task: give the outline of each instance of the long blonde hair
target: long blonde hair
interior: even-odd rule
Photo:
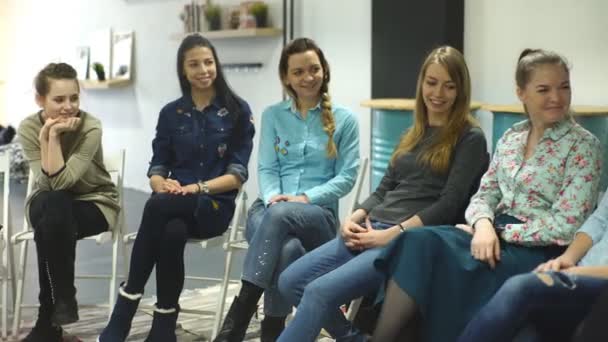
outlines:
[[[448,171],[454,147],[462,134],[467,128],[480,126],[477,121],[470,113],[471,87],[469,72],[463,56],[458,50],[449,46],[443,46],[433,50],[427,57],[422,66],[418,77],[414,113],[414,124],[402,137],[391,158],[391,165],[398,156],[411,151],[421,142],[426,132],[429,123],[427,109],[424,103],[422,88],[427,69],[432,64],[439,64],[446,69],[451,79],[456,84],[457,95],[446,123],[440,128],[432,143],[419,153],[418,164],[429,166],[433,171],[443,173]]]
[[[288,69],[288,61],[290,56],[308,51],[314,51],[317,55],[320,61],[323,71],[323,81],[320,89],[321,97],[321,120],[323,124],[323,129],[329,137],[326,149],[328,158],[336,158],[338,153],[333,137],[336,127],[335,119],[333,113],[331,99],[328,92],[328,86],[330,79],[330,72],[329,65],[322,51],[313,40],[306,38],[298,38],[289,43],[283,50],[281,56],[279,64],[279,75],[284,88],[288,95],[297,101],[297,95],[292,88],[282,81],[287,77]]]

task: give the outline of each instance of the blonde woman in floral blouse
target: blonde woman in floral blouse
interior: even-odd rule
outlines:
[[[468,225],[429,227],[407,231],[386,248],[383,254],[376,259],[376,267],[385,272],[388,280],[385,303],[372,341],[408,341],[403,335],[411,336],[412,330],[419,330],[420,341],[453,342],[476,311],[483,306],[510,276],[531,271],[539,264],[560,254],[572,240],[577,229],[593,210],[596,201],[600,174],[600,145],[599,140],[575,122],[569,113],[571,96],[568,64],[562,57],[550,51],[525,49],[520,56],[516,72],[517,95],[524,105],[529,118],[515,125],[499,140],[493,160],[465,214]],[[421,319],[415,327],[412,318],[418,315]]]

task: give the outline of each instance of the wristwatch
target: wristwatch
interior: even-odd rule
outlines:
[[[201,193],[208,194],[210,193],[210,188],[209,190],[208,184],[205,180],[204,182],[199,182],[198,185]]]

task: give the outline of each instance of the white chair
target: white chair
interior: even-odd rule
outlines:
[[[225,243],[227,236],[231,235],[233,231],[238,231],[243,229],[242,221],[245,217],[247,208],[246,204],[247,198],[246,192],[241,189],[238,194],[235,201],[236,203],[235,212],[227,231],[223,235],[208,239],[203,240],[197,239],[189,239],[187,242],[188,245],[197,245],[202,249],[221,246]],[[216,314],[216,311],[202,310],[197,309],[181,308],[180,310],[180,314],[192,314],[212,316]],[[204,283],[211,282],[220,282],[224,279],[219,278],[205,277],[200,276],[186,275],[184,279],[191,280],[200,281]],[[133,243],[136,240],[137,232],[124,235],[124,241],[125,245]],[[137,309],[145,309],[152,310],[154,306],[141,304]],[[130,256],[127,256],[125,264],[129,266]],[[128,275],[128,270],[124,273]]]
[[[233,253],[240,250],[245,250],[248,248],[248,244],[244,236],[244,226],[236,230],[231,230],[228,241],[223,245],[226,250],[226,256],[224,269],[224,273],[221,286],[220,295],[218,299],[212,334],[212,338],[215,338],[219,331],[224,311],[229,282],[233,282],[230,279],[230,275],[232,264]],[[352,191],[353,195],[349,208],[349,212],[352,213],[358,204],[358,200],[361,192],[364,179],[367,172],[368,158],[362,158],[360,162],[359,171],[355,184]],[[338,234],[340,234],[339,228],[338,226]]]
[[[359,203],[361,190],[363,181],[368,173],[368,159],[365,157],[361,164],[361,166],[357,181],[357,186],[358,186],[355,190],[355,192],[349,212],[352,214]],[[363,298],[359,298],[352,301],[351,302],[346,313],[346,317],[349,321],[353,320],[361,304]]]
[[[2,284],[2,316],[1,320],[2,328],[1,334],[4,339],[7,337],[8,323],[8,283],[11,282],[12,297],[13,303],[15,298],[15,285],[13,255],[9,244],[9,240],[12,233],[12,223],[10,213],[10,153],[6,151],[0,154],[0,171],[3,175],[3,191],[2,230],[0,238],[0,249],[2,252],[2,260],[0,280]]]
[[[90,240],[94,241],[99,245],[107,243],[112,243],[112,249],[111,274],[90,274],[84,275],[76,274],[74,279],[105,279],[109,280],[109,295],[107,303],[96,305],[78,305],[81,307],[91,306],[108,308],[108,317],[111,313],[116,295],[118,252],[119,246],[123,241],[124,227],[123,182],[125,162],[125,150],[121,150],[113,155],[109,155],[104,158],[104,165],[112,177],[116,185],[119,195],[121,208],[116,225],[109,230],[100,234],[84,238],[83,240]],[[20,243],[22,243],[20,254],[19,265],[16,276],[17,280],[13,326],[13,336],[17,336],[20,328],[21,320],[21,308],[36,308],[38,305],[22,304],[26,271],[27,257],[27,253],[29,242],[33,240],[34,234],[26,219],[24,217],[23,231],[11,237],[11,244],[15,246]],[[33,185],[33,174],[30,170],[27,189],[27,196],[31,193]]]

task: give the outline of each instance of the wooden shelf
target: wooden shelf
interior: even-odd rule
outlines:
[[[395,98],[385,98],[383,99],[374,99],[363,101],[360,106],[376,109],[397,110],[415,110],[415,99]],[[471,101],[470,108],[472,110],[476,110],[481,107],[481,103],[475,101]]]
[[[87,80],[80,80],[80,83],[84,89],[106,89],[126,87],[132,83],[132,79],[112,79],[107,81]]]
[[[265,37],[274,37],[282,35],[282,29],[278,28],[251,28],[249,29],[234,29],[228,30],[206,31],[198,32],[206,38],[211,39],[225,39],[242,38]],[[176,34],[171,37],[174,40],[180,40],[184,38],[187,34]]]

